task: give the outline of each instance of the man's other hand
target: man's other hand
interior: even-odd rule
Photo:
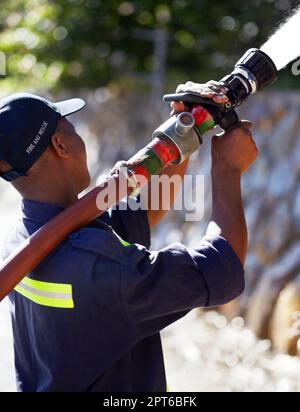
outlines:
[[[214,136],[212,140],[212,169],[216,168],[225,172],[236,171],[242,173],[246,172],[258,155],[258,149],[252,137],[251,129],[252,125],[248,120],[241,120],[241,127],[232,129],[226,132],[220,137]]]

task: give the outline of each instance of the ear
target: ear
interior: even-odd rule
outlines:
[[[6,162],[1,160],[0,161],[0,173],[4,173],[10,170],[11,169],[13,168]]]
[[[51,143],[54,150],[58,156],[62,158],[66,158],[68,157],[69,153],[68,147],[64,138],[60,133],[55,133],[51,138]]]

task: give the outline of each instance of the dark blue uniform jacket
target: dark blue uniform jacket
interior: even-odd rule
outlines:
[[[185,315],[193,308],[219,305],[229,301],[241,293],[244,286],[244,272],[239,260],[230,246],[221,236],[209,241],[199,239],[199,247],[190,249],[179,243],[174,243],[159,251],[150,251],[150,234],[146,211],[114,210],[70,236],[30,274],[22,281],[10,295],[14,338],[15,362],[18,391],[166,391],[166,382],[160,334],[161,330]],[[25,200],[22,205],[23,217],[9,235],[5,245],[4,257],[15,250],[21,243],[63,209],[56,206]]]

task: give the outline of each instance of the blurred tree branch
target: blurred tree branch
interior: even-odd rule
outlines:
[[[145,29],[164,28],[169,34],[169,45],[167,65],[167,80],[166,87],[171,88],[177,83],[192,78],[200,82],[223,76],[248,47],[258,47],[265,41],[276,25],[295,5],[296,1],[284,0],[252,0],[245,2],[234,0],[227,2],[219,0],[133,0],[129,1],[115,0],[106,1],[102,0],[2,0],[0,14],[0,41],[1,49],[7,55],[7,76],[2,78],[2,90],[11,89],[50,89],[54,90],[80,88],[96,88],[125,77],[130,77],[132,73],[150,73],[158,63],[153,54],[153,44],[146,39],[135,38],[132,28]],[[288,72],[291,85],[299,83]]]

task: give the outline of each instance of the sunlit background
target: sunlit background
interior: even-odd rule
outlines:
[[[283,0],[217,1],[207,0],[141,0],[137,1],[63,0],[50,1],[36,0],[2,0],[0,14],[0,64],[1,82],[0,95],[4,96],[14,91],[33,91],[55,100],[77,96],[87,99],[87,109],[71,118],[86,141],[93,183],[118,160],[128,158],[150,140],[153,129],[168,116],[169,109],[161,100],[163,92],[173,92],[177,84],[189,80],[201,82],[222,77],[230,71],[238,58],[250,47],[260,47],[296,5],[295,1]],[[250,236],[250,243],[246,266],[247,287],[243,296],[231,304],[213,311],[195,310],[162,333],[170,390],[219,391],[300,391],[300,214],[300,76],[292,75],[291,64],[280,73],[278,82],[268,90],[250,98],[239,113],[254,122],[254,135],[260,150],[260,157],[244,178],[243,185]],[[170,212],[169,217],[152,233],[152,249],[158,249],[175,240],[192,247],[204,233],[211,210],[209,171],[210,167],[209,142],[208,138],[200,151],[192,156],[188,173],[205,175],[205,218],[194,223],[184,221],[185,212]],[[12,342],[7,302],[2,302],[0,308],[0,391],[14,390]],[[0,181],[0,242],[19,215],[19,197],[8,184]],[[291,46],[299,39],[291,39]]]

